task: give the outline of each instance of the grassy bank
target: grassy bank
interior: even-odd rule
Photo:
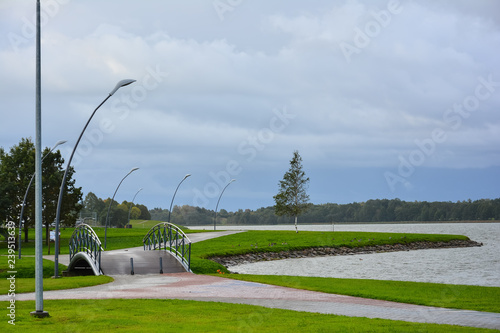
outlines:
[[[20,260],[16,260],[15,266],[12,270],[7,263],[7,257],[0,255],[0,295],[8,294],[10,287],[10,281],[6,279],[11,276],[15,276],[15,293],[35,292],[35,258],[26,256]],[[97,285],[112,282],[113,278],[106,276],[93,276],[71,277],[66,277],[57,279],[53,279],[54,271],[54,262],[49,260],[43,259],[43,287],[45,291],[52,290],[71,289]],[[59,264],[59,273],[67,269],[65,265]],[[15,271],[15,273],[8,273],[11,271]]]
[[[250,281],[293,288],[360,297],[429,306],[460,309],[500,313],[500,287],[490,287],[412,282],[359,279],[348,279],[266,275],[225,274],[223,277],[246,281]]]
[[[40,332],[101,332],[120,331],[135,332],[150,331],[154,332],[167,331],[192,332],[336,332],[491,332],[491,330],[445,325],[412,323],[408,322],[350,317],[274,309],[248,305],[174,300],[130,300],[44,300],[44,309],[50,313],[50,318],[38,319],[31,317],[29,313],[35,309],[35,303],[31,301],[16,302],[16,317],[15,326],[8,324],[6,316],[0,326],[3,332],[33,331]],[[0,302],[0,308],[6,308],[8,302]]]
[[[196,273],[207,274],[216,273],[218,269],[228,273],[224,266],[218,264],[207,259],[214,256],[229,256],[249,253],[291,251],[315,247],[358,247],[391,244],[406,244],[423,241],[434,242],[447,242],[455,239],[464,240],[468,237],[457,235],[419,234],[403,233],[348,232],[309,232],[305,231],[297,233],[293,231],[247,231],[244,232],[208,240],[194,244],[192,248],[191,261],[191,269]]]

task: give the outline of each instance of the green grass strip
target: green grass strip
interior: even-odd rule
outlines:
[[[15,266],[12,270],[7,263],[7,257],[0,255],[0,294],[7,294],[10,289],[10,285],[11,281],[6,278],[15,277],[15,293],[35,292],[35,257],[26,256],[21,259],[16,259]],[[92,276],[64,277],[56,279],[51,278],[54,274],[54,261],[43,259],[43,287],[45,291],[51,290],[70,289],[97,285],[112,282],[113,278],[106,276]],[[67,267],[59,263],[59,272],[63,272]],[[16,273],[8,273],[14,271]]]
[[[0,279],[4,279],[12,275],[9,271],[15,271],[16,278],[35,278],[35,257],[31,256],[25,256],[20,259],[16,257],[15,262],[12,267],[6,256],[0,256]],[[55,264],[52,260],[43,259],[43,277],[48,278],[54,276],[54,270]],[[67,265],[59,264],[59,273],[67,269]]]
[[[132,300],[113,299],[109,300],[44,300],[44,310],[49,312],[50,318],[38,319],[30,316],[30,312],[35,310],[35,302],[31,301],[16,302],[15,326],[8,324],[9,317],[5,316],[1,325],[2,332],[155,332],[356,332],[489,332],[493,330],[446,325],[413,323],[380,319],[371,319],[273,309],[249,305],[173,300]],[[0,302],[0,308],[6,309],[7,302]]]
[[[226,274],[223,277],[241,280],[315,291],[376,299],[429,306],[500,313],[500,287],[490,287],[428,283],[393,281],[361,279],[347,279],[311,277],[266,275]]]
[[[251,253],[301,250],[314,247],[346,247],[350,248],[368,246],[392,244],[406,244],[425,241],[432,242],[447,242],[453,240],[467,240],[467,236],[453,235],[429,234],[395,233],[360,232],[313,232],[305,231],[297,233],[293,231],[247,231],[208,240],[193,244],[191,258],[191,268],[195,273],[208,274],[215,273],[219,269],[227,273],[228,272],[223,266],[205,259],[215,256],[226,256]]]
[[[100,276],[88,276],[66,277],[56,279],[50,278],[43,278],[43,287],[44,291],[68,289],[87,287],[109,283],[115,280],[111,277],[102,275]],[[16,286],[15,293],[24,293],[35,292],[35,278],[16,278],[15,283]],[[8,293],[11,282],[6,279],[2,279],[0,282],[0,294],[4,295]]]

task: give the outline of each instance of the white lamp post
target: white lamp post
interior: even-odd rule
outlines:
[[[215,210],[214,227],[214,231],[216,230],[216,226],[217,212],[218,206],[223,193],[224,193],[225,189],[233,182],[237,179],[232,179],[224,188],[221,193],[217,202],[216,208]]]
[[[105,244],[104,248],[106,249],[107,235],[107,228],[110,210],[111,209],[111,205],[118,190],[121,184],[124,180],[126,178],[133,172],[139,169],[140,168],[134,167],[136,168],[131,169],[122,179],[118,185],[114,193],[109,205],[107,214],[106,218],[105,227],[105,235],[104,244]]]
[[[55,271],[54,276],[55,278],[59,277],[58,272],[58,266],[59,244],[59,230],[61,209],[62,203],[62,199],[66,182],[66,178],[71,164],[72,159],[79,143],[85,131],[93,117],[99,108],[120,88],[128,85],[136,81],[129,78],[118,82],[114,88],[104,100],[97,107],[93,112],[84,127],[78,138],[68,161],[67,165],[62,181],[59,194],[57,209],[56,217],[55,240]]]
[[[135,201],[135,198],[140,191],[144,189],[142,188],[140,188],[136,193],[133,198],[129,209],[128,216],[128,223],[129,225],[130,218],[131,208],[132,210],[134,199]]]
[[[185,176],[178,185],[176,189],[172,198],[171,204],[170,206],[169,213],[168,222],[170,222],[170,218],[172,209],[173,202],[178,189],[184,180],[191,176],[190,174],[186,174]]]

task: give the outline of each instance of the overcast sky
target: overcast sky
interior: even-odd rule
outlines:
[[[299,150],[308,177],[310,201],[316,204],[362,202],[370,199],[397,198],[409,201],[451,201],[500,197],[500,2],[492,0],[458,1],[205,0],[177,1],[153,0],[144,1],[42,0],[42,146],[51,147],[59,140],[69,140],[61,149],[66,161],[92,111],[106,98],[119,80],[131,78],[138,81],[121,89],[106,102],[93,118],[73,160],[77,186],[102,198],[111,197],[122,178],[134,167],[140,168],[125,179],[114,199],[130,201],[141,187],[135,202],[153,207],[169,208],[176,187],[186,174],[192,174],[179,188],[174,203],[215,209],[220,193],[232,178],[237,180],[225,189],[219,207],[230,211],[271,206],[294,150]],[[35,0],[1,0],[0,5],[0,146],[7,150],[25,137],[35,138]]]

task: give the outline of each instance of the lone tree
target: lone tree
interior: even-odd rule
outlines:
[[[309,183],[309,178],[305,176],[305,173],[302,169],[302,159],[297,150],[293,152],[293,157],[290,162],[290,167],[289,171],[285,173],[283,179],[279,183],[280,189],[278,194],[273,197],[276,203],[274,207],[276,215],[281,216],[285,215],[287,216],[294,217],[295,221],[295,226],[296,232],[298,232],[297,225],[297,220],[298,216],[309,207],[308,200],[309,202],[309,197],[306,192],[308,181]]]

